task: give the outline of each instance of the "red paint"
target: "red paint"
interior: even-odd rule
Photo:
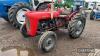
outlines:
[[[77,12],[76,10],[75,12],[71,13],[67,16],[67,20],[71,20],[73,16],[75,16]]]
[[[43,20],[47,19],[45,20],[50,19],[51,19],[51,11],[30,11],[26,13],[27,20],[28,18],[30,22],[30,29],[27,29],[27,33],[29,36],[33,36],[34,37],[36,35],[38,27],[39,21],[45,19]],[[71,20],[71,18],[78,12],[72,12],[74,13],[70,13],[68,16],[67,14],[65,18],[67,21]],[[58,9],[58,11],[54,11],[53,14],[53,16],[54,18],[59,17],[60,13],[62,10]]]
[[[30,29],[28,31],[27,29],[28,35],[33,36],[35,36],[38,28],[38,25],[39,21],[45,19],[43,20],[48,19],[52,18],[51,17],[51,13],[50,15],[51,12],[49,11],[45,11],[43,12],[39,11],[37,12],[33,11],[31,12],[27,12],[26,15],[28,20],[29,18],[30,24]],[[60,13],[59,15],[59,11],[54,11],[53,14],[54,17],[59,17]]]

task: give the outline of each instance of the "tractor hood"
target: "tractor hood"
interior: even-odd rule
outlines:
[[[49,11],[43,11],[45,12],[41,11],[36,12],[38,11],[28,11],[30,12],[26,12],[26,17],[28,20],[25,21],[28,21],[29,19],[29,24],[31,26],[27,26],[29,27],[29,29],[27,28],[28,35],[34,37],[35,36],[37,32],[38,26],[40,20],[46,20],[51,19],[51,12]],[[54,11],[53,14],[53,15],[56,19],[60,14],[59,11]],[[28,22],[25,23],[28,24]]]

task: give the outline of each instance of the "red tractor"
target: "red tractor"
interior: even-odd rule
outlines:
[[[81,9],[80,6],[76,6],[76,9],[75,10],[71,10],[70,13],[64,13],[64,12],[66,9],[57,8],[53,10],[53,4],[52,6],[53,2],[50,6],[50,4],[48,4],[48,9],[47,9],[43,11],[30,11],[26,12],[25,17],[26,15],[26,20],[25,24],[22,25],[20,29],[21,32],[24,37],[28,37],[37,38],[37,36],[39,36],[38,41],[38,48],[44,52],[48,52],[52,50],[55,46],[57,38],[57,36],[55,32],[56,31],[60,29],[58,28],[68,29],[69,33],[69,36],[74,39],[79,38],[83,31],[85,26],[86,20],[84,16],[83,16],[81,12],[80,14]]]

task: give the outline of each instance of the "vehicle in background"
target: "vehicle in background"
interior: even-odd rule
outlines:
[[[90,16],[90,20],[100,20],[100,3],[99,2],[97,3],[96,4],[95,8],[91,11]]]
[[[88,9],[91,10],[94,8],[95,4],[96,3],[90,2],[88,4]]]
[[[85,0],[74,0],[74,5],[86,6],[85,5]]]

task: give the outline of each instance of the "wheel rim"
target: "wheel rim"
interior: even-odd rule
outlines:
[[[82,32],[83,28],[83,26],[82,21],[78,21],[77,24],[76,28],[77,26],[76,31],[77,36],[78,35]]]
[[[25,23],[25,15],[26,11],[29,11],[29,9],[25,8],[23,8],[19,10],[16,15],[17,22],[21,24],[21,25]]]
[[[51,38],[47,38],[43,46],[44,47],[46,51],[48,51],[52,48],[54,47],[55,43],[54,39],[50,37]]]

